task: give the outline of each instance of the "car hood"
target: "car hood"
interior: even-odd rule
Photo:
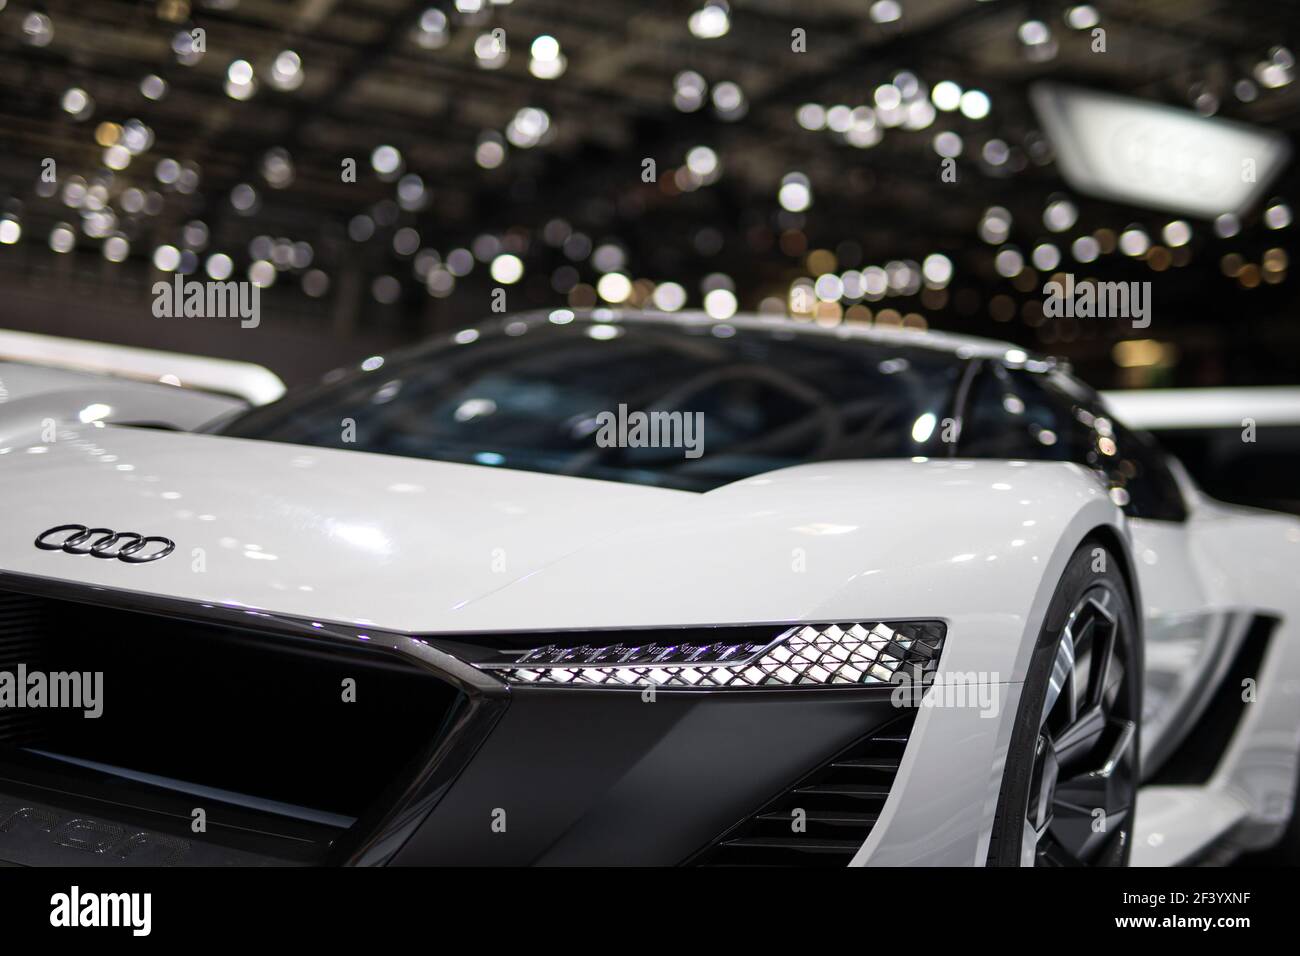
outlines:
[[[803,465],[738,482],[703,494],[536,473],[206,435],[90,425],[48,444],[0,449],[0,493],[7,515],[0,532],[0,570],[199,602],[414,632],[459,632],[688,624],[779,622],[841,614],[835,595],[868,596],[880,615],[912,613],[946,585],[931,572],[963,573],[975,603],[1001,601],[979,575],[1023,570],[1032,573],[1081,504],[1101,492],[1073,465],[899,460]],[[163,560],[137,564],[37,549],[33,540],[43,531],[69,522],[171,538],[177,549]]]

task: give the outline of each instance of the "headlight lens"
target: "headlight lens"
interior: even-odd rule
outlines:
[[[866,686],[891,682],[900,671],[922,680],[936,668],[946,632],[945,624],[936,621],[839,623],[799,625],[787,628],[765,643],[752,640],[673,643],[662,639],[673,632],[654,632],[656,640],[589,643],[573,646],[549,644],[502,655],[475,665],[513,684],[630,687],[653,685],[662,687],[721,689],[783,688],[813,686]]]

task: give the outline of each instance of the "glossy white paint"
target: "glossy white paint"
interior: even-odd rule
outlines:
[[[1088,526],[1117,521],[1118,514],[1091,475],[1073,465],[908,460],[807,465],[736,483],[704,495],[615,483],[230,438],[108,427],[82,427],[55,443],[13,450],[0,473],[0,491],[21,520],[6,523],[0,543],[0,566],[9,570],[208,602],[238,604],[307,617],[414,631],[486,631],[923,616],[950,618],[970,635],[952,642],[943,663],[958,670],[995,670],[1016,680],[1021,637],[1043,574],[1050,571],[1063,535],[1083,536]],[[36,534],[69,521],[171,536],[177,555],[145,566],[81,558],[31,547]],[[204,572],[191,570],[195,548],[202,552]],[[924,528],[944,527],[941,543]]]
[[[1172,641],[1188,639],[1180,624],[1205,617],[1211,630],[1231,620],[1236,625],[1216,653],[1187,653],[1176,691],[1179,701],[1201,694],[1173,725],[1152,723],[1142,751],[1148,755],[1162,733],[1174,734],[1174,744],[1191,728],[1193,718],[1241,637],[1250,614],[1270,612],[1283,618],[1257,680],[1257,701],[1248,705],[1243,723],[1211,781],[1204,787],[1144,787],[1139,794],[1132,864],[1165,866],[1186,860],[1229,833],[1233,845],[1244,848],[1267,843],[1290,816],[1300,746],[1300,596],[1296,574],[1300,564],[1300,522],[1286,516],[1219,505],[1189,488],[1192,510],[1186,524],[1132,521],[1127,523],[1148,633],[1157,635],[1154,658],[1158,665],[1170,663],[1159,655]],[[995,720],[968,709],[923,710],[881,820],[854,862],[869,865],[979,865],[984,861],[1007,746],[1021,684],[1000,685],[1004,702]],[[1039,604],[1029,617],[1036,632],[1046,607]],[[1053,584],[1061,568],[1058,564],[1043,579]]]
[[[223,416],[250,407],[244,400],[170,385],[142,382],[68,370],[0,362],[0,450],[37,443],[48,437],[52,425],[55,435],[66,426],[78,426],[95,421],[160,424],[189,431]]]

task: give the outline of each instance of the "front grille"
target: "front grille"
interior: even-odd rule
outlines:
[[[458,690],[429,673],[379,652],[216,623],[198,623],[159,615],[0,591],[0,671],[102,674],[102,716],[88,720],[80,710],[0,708],[0,805],[55,806],[96,819],[98,814],[190,841],[212,841],[294,862],[324,861],[387,805],[424,763],[465,699]],[[206,812],[207,834],[195,838],[189,824],[195,807]],[[5,857],[5,834],[0,826],[0,859]]]
[[[696,866],[768,866],[839,867],[848,864],[871,832],[894,782],[917,711],[911,709],[827,762],[737,826],[689,862]]]

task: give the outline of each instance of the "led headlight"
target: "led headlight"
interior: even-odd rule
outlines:
[[[770,641],[672,642],[672,632],[656,631],[644,642],[637,642],[632,631],[616,642],[573,645],[549,644],[506,654],[475,664],[512,684],[629,687],[649,686],[693,688],[779,688],[817,686],[864,686],[891,682],[900,671],[922,680],[935,669],[947,628],[938,621],[909,622],[840,623],[799,625],[787,628]]]

